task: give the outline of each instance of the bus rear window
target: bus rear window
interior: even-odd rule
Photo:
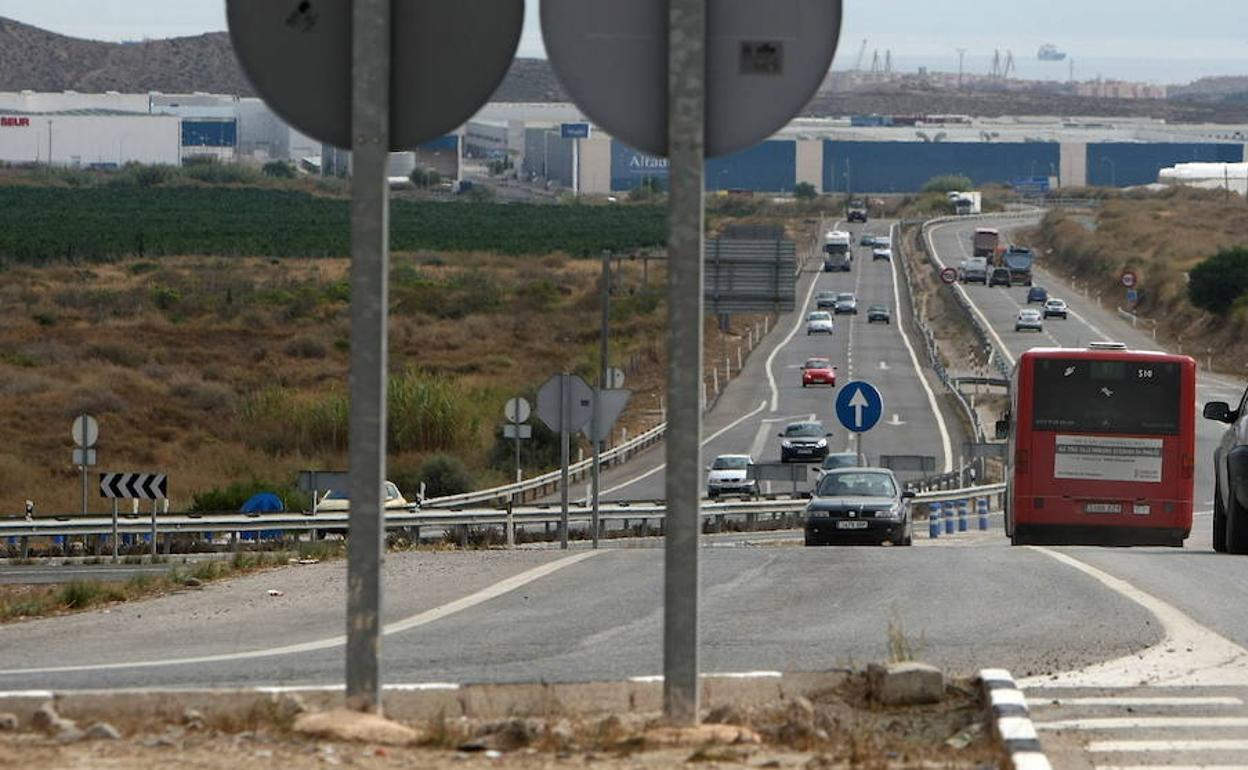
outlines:
[[[1178,435],[1180,425],[1180,364],[1147,361],[1038,359],[1033,364],[1033,430],[1117,434],[1149,434]]]

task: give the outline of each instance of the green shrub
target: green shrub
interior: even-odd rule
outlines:
[[[262,169],[262,172],[266,177],[284,179],[293,179],[297,175],[295,167],[289,162],[280,160],[276,160],[265,164]]]
[[[73,580],[58,591],[56,597],[56,603],[68,609],[84,609],[101,602],[111,600],[110,593],[104,585],[95,581]]]
[[[812,200],[818,197],[818,193],[813,184],[806,182],[801,182],[796,185],[794,189],[794,194],[797,199],[802,200]]]
[[[973,181],[967,177],[954,174],[948,174],[935,177],[929,180],[923,185],[922,192],[927,193],[937,192],[942,193],[973,190],[975,186]]]
[[[204,513],[238,511],[246,501],[256,494],[268,492],[278,495],[288,510],[305,510],[310,508],[310,499],[307,494],[293,489],[287,484],[275,484],[270,481],[253,477],[246,481],[235,482],[224,487],[214,488],[197,492],[192,495],[191,512]]]
[[[420,471],[420,479],[426,486],[426,497],[438,497],[465,493],[472,490],[472,478],[465,465],[457,458],[446,455],[436,455],[423,462]]]
[[[1237,247],[1222,251],[1200,263],[1190,272],[1188,288],[1189,299],[1194,306],[1218,315],[1226,315],[1235,303],[1248,292],[1248,248]]]

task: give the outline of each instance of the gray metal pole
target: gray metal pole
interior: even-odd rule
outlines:
[[[119,534],[118,511],[118,503],[116,497],[112,501],[112,556],[114,563],[119,557]]]
[[[157,547],[158,534],[157,525],[157,500],[152,500],[151,527],[151,547],[150,552],[154,562],[158,554]]]
[[[351,212],[352,246],[351,289],[349,470],[350,474],[346,672],[347,707],[361,711],[381,711],[380,657],[382,601],[381,563],[384,551],[384,496],[386,429],[389,194],[386,175],[390,141],[391,0],[355,0],[353,4],[353,171]]]
[[[670,0],[669,93],[670,228],[668,242],[668,300],[669,320],[666,502],[664,628],[664,716],[674,724],[696,724],[699,718],[698,602],[699,586],[700,484],[702,444],[701,400],[703,347],[703,265],[707,0]]]
[[[566,550],[569,546],[569,490],[570,438],[568,427],[571,419],[570,412],[570,374],[561,374],[560,383],[560,415],[561,465],[561,515],[559,529],[561,548]]]
[[[592,424],[593,467],[592,472],[592,514],[591,521],[593,546],[596,550],[599,546],[600,518],[600,455],[602,446],[598,438],[601,432],[601,416],[600,393],[612,386],[609,382],[609,318],[611,285],[610,252],[603,251],[600,347],[600,370],[598,394],[596,396]]]

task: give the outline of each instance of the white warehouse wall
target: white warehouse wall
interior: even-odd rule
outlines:
[[[0,112],[44,113],[95,110],[144,114],[149,113],[149,94],[123,94],[115,92],[84,94],[74,92],[46,93],[26,91],[24,92],[0,92]]]
[[[12,163],[47,163],[51,144],[52,164],[62,166],[88,166],[94,164],[123,164],[128,162],[177,165],[181,163],[181,140],[180,119],[174,116],[128,116],[32,115],[13,121],[14,115],[0,115],[0,161]]]

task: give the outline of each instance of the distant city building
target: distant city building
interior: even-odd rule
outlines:
[[[1168,87],[1144,83],[1110,80],[1099,81],[1077,82],[1074,87],[1076,96],[1107,99],[1166,99]]]

